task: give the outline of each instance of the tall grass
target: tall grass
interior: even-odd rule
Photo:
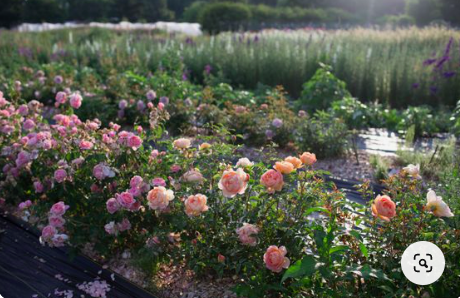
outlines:
[[[215,72],[220,71],[235,86],[254,88],[260,83],[268,85],[283,85],[294,98],[300,94],[302,84],[314,74],[320,62],[332,65],[336,76],[345,81],[352,94],[363,101],[377,101],[396,107],[425,104],[453,106],[460,97],[460,73],[448,78],[436,76],[432,67],[423,65],[428,58],[439,58],[443,56],[448,42],[453,37],[453,43],[448,61],[442,66],[445,71],[458,71],[460,61],[460,31],[439,27],[381,30],[359,28],[348,30],[298,30],[290,31],[268,30],[256,33],[224,33],[214,37],[206,36],[193,39],[165,35],[157,32],[111,32],[99,29],[95,30],[82,29],[40,33],[26,33],[4,32],[0,35],[0,73],[8,75],[23,66],[34,66],[52,61],[64,61],[76,67],[88,66],[94,68],[102,75],[108,71],[119,70],[153,71],[159,67],[162,57],[172,51],[182,56],[191,78],[198,81],[202,80],[204,66],[210,64]]]

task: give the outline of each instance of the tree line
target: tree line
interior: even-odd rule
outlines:
[[[235,17],[235,13],[243,13],[244,21],[259,22],[342,22],[364,24],[380,22],[409,23],[424,25],[434,21],[443,21],[455,25],[460,25],[460,0],[303,0],[152,0],[1,0],[0,11],[0,27],[11,27],[24,22],[32,23],[49,22],[55,23],[69,21],[86,22],[90,21],[115,22],[125,20],[133,22],[182,21],[205,22],[210,13],[218,13],[214,18],[222,17],[226,19]],[[241,20],[241,16],[236,16],[235,21]],[[207,12],[208,16],[202,15]]]

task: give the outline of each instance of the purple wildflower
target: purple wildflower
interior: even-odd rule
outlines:
[[[447,71],[449,72],[444,72],[443,75],[444,78],[451,78],[456,75],[456,72],[454,71]]]

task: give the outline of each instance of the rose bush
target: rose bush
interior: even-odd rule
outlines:
[[[134,126],[129,131],[114,123],[103,128],[97,119],[83,121],[72,112],[76,105],[62,100],[51,125],[43,116],[42,104],[36,101],[25,102],[19,97],[6,99],[2,94],[0,99],[1,193],[4,204],[17,207],[16,213],[41,229],[43,242],[53,246],[67,245],[76,252],[90,245],[104,259],[129,249],[136,264],[152,273],[160,262],[184,263],[198,274],[239,275],[239,282],[235,289],[238,294],[248,297],[287,296],[350,296],[354,294],[371,297],[390,295],[404,296],[421,294],[446,295],[458,289],[457,275],[459,233],[456,227],[458,212],[432,190],[425,189],[420,179],[403,171],[387,180],[387,192],[378,196],[363,185],[360,191],[370,202],[367,207],[346,200],[345,194],[323,180],[323,173],[314,169],[316,155],[307,152],[281,160],[274,155],[261,162],[252,162],[236,155],[237,147],[231,145],[233,137],[223,131],[213,130],[211,135],[188,138],[162,138],[170,114],[157,102],[146,106],[150,127]],[[399,260],[406,246],[418,240],[432,241],[446,251],[446,273],[434,287],[412,285],[403,278],[399,265]],[[29,119],[34,125],[23,127]],[[82,106],[88,100],[81,98]]]

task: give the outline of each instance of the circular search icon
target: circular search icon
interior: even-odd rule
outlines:
[[[433,283],[440,278],[445,268],[445,259],[443,254],[439,247],[430,242],[424,241],[420,241],[410,245],[404,252],[401,259],[401,267],[404,274],[408,280],[418,285],[428,285]]]

